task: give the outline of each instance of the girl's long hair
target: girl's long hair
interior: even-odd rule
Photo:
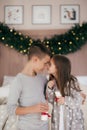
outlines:
[[[52,57],[52,59],[55,65],[56,69],[56,79],[52,74],[50,77],[51,79],[55,78],[56,80],[57,86],[63,97],[64,96],[70,96],[71,94],[71,90],[70,92],[71,88],[72,88],[76,90],[77,91],[81,91],[79,85],[77,85],[77,81],[76,76],[75,78],[72,74],[71,76],[71,63],[69,59],[67,57],[59,55],[56,55]]]

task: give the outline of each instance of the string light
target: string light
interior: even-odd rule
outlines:
[[[10,47],[11,48],[13,48],[12,44]]]
[[[20,31],[19,34],[20,35],[21,35]]]
[[[75,35],[75,33],[72,34]]]
[[[27,49],[30,50],[30,48]]]
[[[53,49],[53,47],[50,48]]]
[[[28,36],[24,36],[27,38],[28,38]]]
[[[79,40],[78,36],[77,38],[76,36],[76,40]]]
[[[61,43],[62,42],[58,42],[59,46]]]
[[[20,47],[21,48],[23,48],[22,44]]]
[[[23,40],[23,37],[19,38],[22,40]]]
[[[71,51],[71,49],[68,50]]]
[[[29,46],[31,46],[31,43],[29,43]]]
[[[47,44],[49,44],[49,41],[47,41]]]
[[[65,40],[64,42],[66,43],[68,41]]]
[[[4,45],[8,47],[8,44],[6,44]]]
[[[11,30],[10,28],[10,32],[13,32],[12,28]]]
[[[20,53],[23,53],[23,51],[20,51]]]
[[[26,50],[22,50],[25,52],[26,52]]]
[[[84,37],[82,37],[82,40],[84,40]]]
[[[50,45],[46,45],[47,49],[49,46]]]
[[[71,45],[72,43],[70,40],[69,44]]]
[[[43,43],[43,40],[41,40],[41,43]]]
[[[52,52],[53,55],[56,53]]]
[[[57,48],[60,50],[61,50],[61,47]]]
[[[18,34],[16,33],[15,31],[14,35]]]
[[[2,37],[2,40],[5,40],[5,37]]]

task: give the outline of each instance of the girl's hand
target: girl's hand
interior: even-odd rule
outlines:
[[[48,88],[52,89],[53,88],[55,84],[55,80],[50,80],[52,81],[49,81],[47,85],[48,87]]]
[[[64,104],[65,100],[65,98],[63,97],[58,97],[58,102],[60,105]]]

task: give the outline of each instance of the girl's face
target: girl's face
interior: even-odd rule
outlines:
[[[53,60],[52,58],[50,62],[50,66],[48,72],[48,73],[53,75],[54,77],[56,74],[56,68]]]

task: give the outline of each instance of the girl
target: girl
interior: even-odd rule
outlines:
[[[48,82],[47,87],[46,94],[47,92],[47,98],[50,103],[52,103],[53,107],[52,115],[51,128],[53,130],[84,130],[84,123],[82,109],[81,111],[80,106],[82,103],[83,99],[80,93],[81,91],[78,84],[77,79],[72,75],[71,74],[71,64],[68,58],[64,57],[66,56],[55,55],[51,60],[51,64],[49,70],[50,77],[50,81]],[[57,95],[58,93],[59,95],[59,96]]]

